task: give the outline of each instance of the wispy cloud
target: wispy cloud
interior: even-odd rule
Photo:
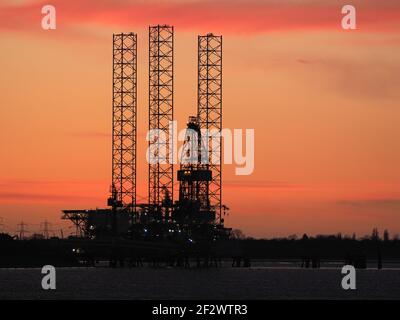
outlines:
[[[30,201],[35,202],[39,201],[40,202],[54,202],[75,201],[84,201],[99,200],[100,197],[95,197],[75,195],[50,194],[42,193],[36,193],[12,192],[6,193],[2,192],[0,195],[0,201],[14,201],[15,203],[22,202]]]
[[[296,60],[312,71],[326,75],[320,78],[332,89],[334,93],[341,92],[345,95],[351,97],[372,99],[382,101],[382,99],[398,99],[400,95],[398,88],[400,77],[399,73],[400,69],[398,63],[393,59],[392,61],[380,60],[377,58],[358,61],[353,58],[332,58],[315,59],[313,60],[300,59]]]
[[[269,189],[294,188],[299,188],[304,186],[289,183],[281,181],[267,181],[261,180],[263,181],[257,180],[250,181],[240,180],[226,180],[228,181],[224,181],[224,187],[237,188],[256,188],[260,189],[265,188]]]
[[[101,139],[105,138],[110,139],[111,137],[111,133],[101,132],[97,132],[95,131],[91,132],[87,131],[89,132],[75,132],[70,134],[70,136],[80,138],[97,139]]]
[[[102,139],[106,138],[107,139],[111,139],[112,135],[111,133],[96,131],[87,131],[81,132],[83,131],[79,132],[72,132],[67,134],[72,137],[73,137],[89,139]],[[138,131],[137,133],[137,137],[142,138],[146,138],[146,133],[142,132],[143,131]]]
[[[131,27],[143,27],[149,24],[165,23],[173,24],[182,30],[191,30],[241,33],[258,33],[278,31],[315,30],[327,29],[340,31],[341,8],[347,1],[328,0],[298,1],[293,0],[237,1],[226,0],[218,1],[129,1],[95,0],[81,1],[55,0],[51,3],[56,7],[58,20],[58,32],[62,32],[70,26],[93,24],[108,26]],[[358,8],[358,26],[361,31],[372,31],[397,32],[400,28],[400,5],[398,1],[389,0],[380,2],[369,0],[353,0],[352,3]],[[0,30],[22,30],[29,31],[36,30],[40,31],[41,7],[49,3],[42,1],[25,1],[16,6],[7,2],[1,6],[0,15]]]
[[[365,208],[369,208],[374,209],[378,208],[387,209],[395,209],[399,210],[399,215],[400,213],[400,199],[394,198],[382,198],[380,199],[362,199],[344,200],[336,201],[338,205],[354,207]]]
[[[60,203],[68,202],[75,203],[93,202],[96,203],[103,200],[103,193],[99,192],[105,184],[104,181],[72,181],[33,180],[21,179],[13,179],[0,181],[0,203],[41,203],[45,202]]]

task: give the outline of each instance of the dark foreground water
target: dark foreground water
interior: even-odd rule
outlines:
[[[106,268],[58,268],[56,276],[57,289],[46,291],[41,288],[41,270],[36,268],[22,269],[0,269],[0,299],[344,299],[400,299],[400,269],[372,270],[357,270],[356,278],[357,290],[351,291],[346,291],[341,288],[342,275],[340,268],[317,269],[319,270],[278,267],[229,268],[193,269],[187,270],[183,269],[163,268],[156,269],[145,267],[141,268],[110,269]]]

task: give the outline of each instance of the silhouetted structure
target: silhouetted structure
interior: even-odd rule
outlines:
[[[19,234],[19,238],[20,240],[25,239],[25,234],[30,232],[26,229],[27,225],[27,224],[22,221],[18,224],[19,228],[18,232]]]
[[[41,224],[43,236],[45,239],[49,239],[49,235],[52,230],[51,230],[48,228],[52,225],[46,220]]]
[[[204,181],[200,182],[201,187],[199,191],[209,199],[209,205],[213,207],[215,211],[220,223],[223,223],[221,215],[222,213],[222,146],[221,142],[222,118],[222,36],[217,36],[210,33],[209,34],[198,37],[198,122],[200,130],[204,130],[208,134],[203,138],[208,155],[208,159],[207,164],[203,164],[203,169],[211,171],[211,180]]]
[[[174,98],[174,30],[172,26],[163,25],[163,26],[158,25],[149,27],[149,136],[149,155],[151,159],[149,163],[149,190],[148,195],[150,204],[159,208],[171,206],[174,198],[173,181],[173,145],[175,142],[170,132],[170,126],[174,118],[174,110],[173,106]],[[162,215],[167,214],[163,211]]]
[[[137,36],[133,33],[113,34],[113,135],[112,176],[111,197],[107,200],[110,208],[90,210],[63,210],[63,219],[68,219],[74,223],[78,235],[92,239],[115,237],[130,239],[172,239],[186,243],[194,243],[198,241],[214,241],[228,238],[231,230],[224,227],[222,215],[229,209],[221,204],[222,186],[221,143],[222,115],[222,37],[211,34],[198,37],[198,94],[197,115],[189,119],[187,132],[195,132],[194,145],[189,152],[196,154],[194,161],[182,164],[177,173],[179,184],[179,199],[174,202],[174,170],[173,163],[175,142],[171,131],[174,118],[174,30],[172,26],[165,25],[149,26],[149,129],[148,140],[149,180],[148,203],[136,203],[136,184],[137,76]]]
[[[135,209],[136,203],[136,166],[137,112],[137,35],[133,33],[123,34],[113,34],[113,87],[112,132],[112,178],[111,197],[107,204],[115,208],[124,207]]]

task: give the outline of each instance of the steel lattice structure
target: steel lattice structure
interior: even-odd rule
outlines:
[[[172,26],[162,25],[158,25],[149,27],[149,130],[150,134],[149,141],[149,152],[154,160],[149,162],[149,203],[153,205],[163,205],[163,198],[167,198],[173,201],[173,168],[172,153],[173,155],[172,137],[169,131],[169,126],[173,119],[173,75],[174,63],[173,58],[174,36],[174,30]],[[158,130],[161,134],[151,135],[152,130]]]
[[[112,183],[113,193],[118,206],[130,207],[135,208],[136,202],[136,158],[137,116],[137,36],[133,33],[113,34],[113,121],[112,144]]]
[[[202,134],[205,148],[207,148],[208,152],[209,163],[203,166],[212,171],[212,180],[209,182],[203,182],[202,192],[207,193],[211,207],[215,207],[216,215],[221,223],[222,195],[222,167],[221,163],[222,153],[221,138],[220,136],[222,128],[222,36],[216,36],[212,34],[198,37],[198,121],[201,130],[212,134]]]

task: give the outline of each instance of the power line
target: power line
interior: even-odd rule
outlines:
[[[49,227],[51,226],[51,222],[50,224],[46,219],[42,224],[41,222],[41,228],[42,228],[41,230],[45,239],[48,239],[49,237],[49,233],[53,231],[54,230],[50,230]]]
[[[22,222],[18,224],[19,230],[17,231],[19,234],[19,239],[21,240],[25,238],[25,233],[29,233],[29,231],[24,227],[27,227],[27,224],[22,221],[20,221]]]

